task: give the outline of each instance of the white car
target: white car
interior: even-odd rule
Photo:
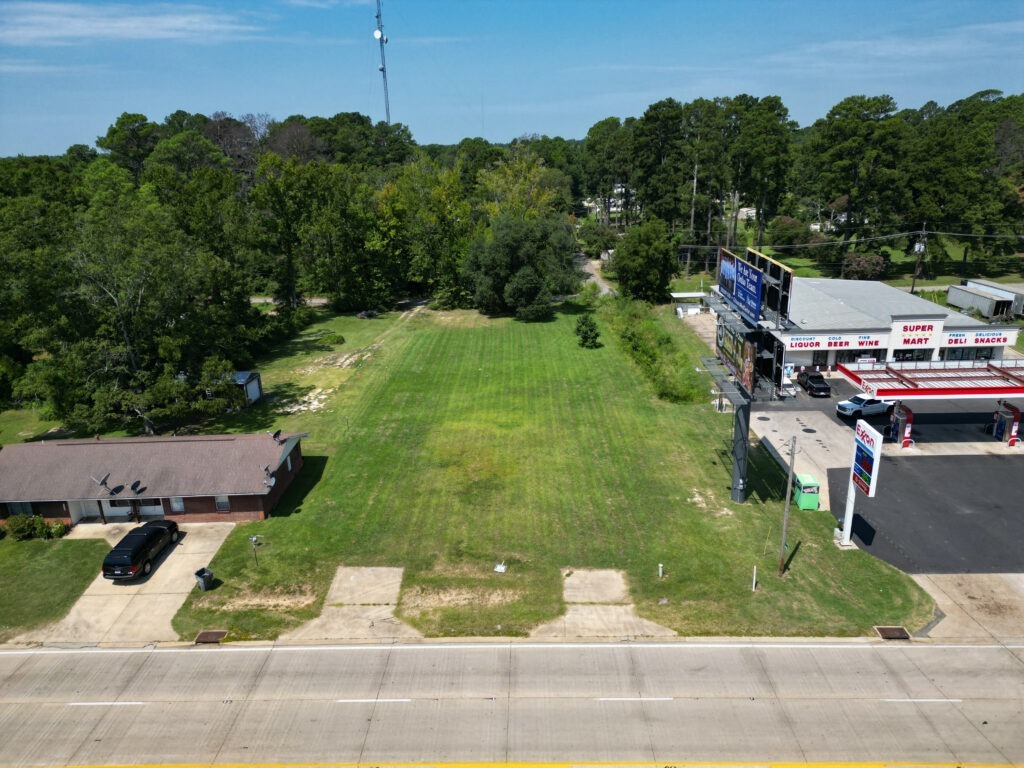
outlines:
[[[865,416],[891,413],[895,405],[895,401],[874,398],[867,394],[861,393],[851,397],[850,399],[839,402],[836,407],[836,413],[840,416],[859,418]]]

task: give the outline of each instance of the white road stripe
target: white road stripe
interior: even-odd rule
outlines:
[[[884,702],[893,703],[961,703],[963,699],[955,698],[904,698],[894,699],[883,699]]]
[[[594,701],[611,702],[644,702],[667,701],[672,701],[675,699],[671,697],[596,697]]]
[[[390,699],[337,699],[335,703],[355,703],[359,704],[368,703],[408,703],[412,702],[412,698],[392,698]]]
[[[131,702],[127,701],[123,702],[119,701],[108,701],[104,702],[69,702],[67,706],[143,706],[144,702],[133,701]]]

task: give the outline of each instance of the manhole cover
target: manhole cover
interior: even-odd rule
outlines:
[[[911,640],[910,636],[907,630],[901,626],[876,626],[874,628],[882,640]]]
[[[195,644],[214,644],[218,643],[227,635],[227,631],[223,630],[206,630],[199,632],[194,641]]]
[[[817,430],[812,428],[805,428],[801,431],[808,434],[812,434],[816,433]]]

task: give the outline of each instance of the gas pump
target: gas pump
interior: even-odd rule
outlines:
[[[913,443],[912,434],[913,414],[912,410],[900,401],[898,401],[892,411],[890,418],[890,424],[887,434],[892,437],[894,442],[899,442],[902,448],[910,447]]]
[[[1020,440],[1018,432],[1021,418],[1021,412],[1019,408],[1005,401],[997,401],[997,405],[993,415],[992,433],[996,440],[1002,441],[1006,439],[1008,447],[1013,447],[1019,444]]]

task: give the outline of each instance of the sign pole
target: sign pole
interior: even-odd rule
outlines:
[[[855,485],[851,474],[847,495],[841,542],[843,546],[850,546],[852,543],[852,532],[856,491]]]

